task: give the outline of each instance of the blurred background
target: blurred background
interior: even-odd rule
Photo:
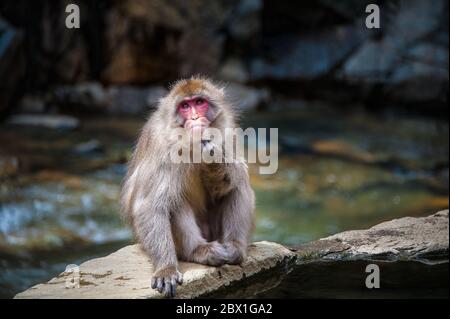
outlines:
[[[257,224],[254,240],[270,240],[294,247],[302,243],[345,230],[369,227],[379,222],[403,216],[426,216],[448,206],[449,186],[449,139],[448,106],[449,65],[448,0],[373,1],[353,0],[286,1],[238,0],[208,1],[204,0],[46,1],[1,0],[0,8],[0,297],[8,298],[36,283],[45,281],[65,270],[66,265],[105,255],[133,241],[130,230],[118,217],[118,195],[127,162],[140,129],[158,99],[175,79],[201,73],[225,83],[242,111],[241,127],[279,127],[280,156],[278,172],[273,175],[259,175],[256,167],[250,166],[252,183],[257,197]],[[381,29],[367,29],[365,8],[368,3],[377,3],[381,10]],[[81,29],[67,29],[65,8],[68,3],[78,3],[81,14]]]

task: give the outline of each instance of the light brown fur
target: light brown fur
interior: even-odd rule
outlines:
[[[174,295],[173,279],[178,271],[177,264],[178,259],[217,266],[225,263],[236,264],[245,259],[247,247],[253,226],[254,214],[254,193],[250,186],[246,164],[243,158],[232,164],[219,163],[209,164],[176,164],[169,161],[169,150],[179,147],[179,142],[173,135],[170,129],[180,127],[176,116],[176,105],[183,98],[198,95],[205,96],[212,105],[211,112],[212,120],[210,126],[222,130],[235,127],[234,109],[227,101],[223,88],[219,88],[210,81],[199,77],[178,81],[166,97],[162,98],[157,109],[144,126],[137,144],[124,181],[121,196],[122,212],[129,217],[138,241],[151,258],[157,271],[153,282],[166,282],[172,287],[159,287],[169,296]],[[167,274],[166,269],[172,270]]]

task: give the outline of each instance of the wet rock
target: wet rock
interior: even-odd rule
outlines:
[[[108,112],[114,114],[145,115],[149,109],[155,107],[159,99],[167,93],[166,89],[160,86],[150,87],[138,87],[126,85],[127,86],[113,86],[108,89],[108,93],[111,104],[108,108]]]
[[[266,89],[254,88],[235,83],[231,83],[227,85],[227,87],[229,96],[232,101],[236,101],[238,108],[245,111],[255,110],[262,104],[268,101],[270,96],[270,92]]]
[[[75,146],[73,151],[78,154],[90,154],[99,153],[103,151],[103,147],[101,143],[97,140],[90,140],[90,141],[78,144]]]
[[[79,266],[80,288],[65,289],[66,282],[71,280],[73,275],[69,273],[63,273],[46,283],[37,285],[19,294],[14,298],[162,298],[161,294],[150,288],[150,279],[153,272],[153,268],[148,258],[136,244],[121,249],[108,256],[87,261]],[[181,263],[180,267],[184,275],[184,284],[178,287],[177,293],[179,298],[192,298],[205,296],[221,288],[237,282],[245,282],[267,273],[276,273],[280,268],[284,270],[292,266],[295,259],[295,253],[278,244],[269,242],[258,242],[250,245],[248,259],[241,265],[225,265],[221,267],[212,267],[190,263]],[[243,297],[251,297],[255,292],[248,286]]]
[[[46,127],[44,128],[63,130],[71,130],[77,128],[79,125],[79,120],[75,118],[70,116],[58,115],[49,115],[27,114],[21,115],[15,115],[9,118],[8,123],[18,125],[35,126]]]

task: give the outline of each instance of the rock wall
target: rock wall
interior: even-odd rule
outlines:
[[[55,85],[100,82],[105,85],[133,85],[166,84],[178,78],[200,73],[213,76],[222,80],[270,86],[275,89],[301,95],[339,100],[361,98],[374,105],[386,99],[404,103],[426,103],[434,109],[441,107],[448,100],[448,2],[444,0],[376,1],[381,7],[381,29],[377,30],[365,28],[365,6],[374,1],[333,1],[325,0],[305,2],[248,0],[238,1],[188,1],[174,0],[78,1],[81,12],[81,30],[64,28],[65,6],[71,1],[45,2],[32,2],[21,0],[5,0],[0,5],[1,25],[7,23],[24,36],[19,41],[24,47],[27,72],[23,82],[19,84],[22,94],[46,91]],[[11,64],[11,59],[0,53],[0,66]],[[1,78],[18,72],[0,68]],[[0,44],[10,46],[5,35],[0,32]],[[28,12],[34,12],[33,19],[29,17]]]

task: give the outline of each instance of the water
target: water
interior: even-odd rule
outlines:
[[[257,196],[257,220],[254,240],[268,240],[294,246],[348,229],[366,228],[382,221],[404,216],[424,216],[448,207],[448,122],[444,120],[406,117],[377,116],[360,112],[346,114],[328,109],[309,109],[250,114],[243,117],[243,127],[278,127],[281,146],[279,169],[275,175],[258,175],[256,165],[250,165],[251,182]],[[91,118],[82,120],[80,129],[68,132],[12,126],[0,126],[0,159],[13,156],[20,164],[16,172],[4,169],[0,176],[0,297],[8,298],[32,285],[49,279],[64,270],[66,265],[105,255],[131,242],[131,231],[120,218],[118,212],[118,196],[126,162],[143,121],[138,119]],[[80,152],[76,145],[95,145],[91,150]]]

